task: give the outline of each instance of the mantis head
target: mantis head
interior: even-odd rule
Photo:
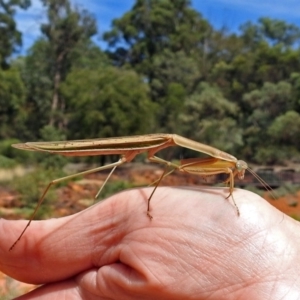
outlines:
[[[242,160],[238,160],[236,163],[236,168],[238,176],[239,179],[243,179],[244,177],[244,175],[247,168],[248,170],[248,166],[246,162]]]

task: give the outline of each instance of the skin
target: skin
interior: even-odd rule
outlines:
[[[27,221],[12,221],[0,220],[0,269],[10,276],[22,281],[43,285],[37,289],[17,299],[191,299],[221,300],[234,299],[278,300],[283,299],[293,300],[300,299],[300,223],[283,214],[257,195],[247,191],[236,189],[233,194],[240,211],[239,218],[230,200],[225,200],[229,190],[225,188],[207,188],[195,189],[162,187],[157,189],[151,202],[152,222],[146,215],[146,201],[152,190],[151,188],[136,189],[122,192],[77,214],[62,218],[43,221],[34,221],[20,241],[10,253],[8,249],[25,225]]]

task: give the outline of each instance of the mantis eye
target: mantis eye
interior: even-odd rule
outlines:
[[[247,163],[246,162],[242,160],[238,160],[236,163],[236,168],[239,172],[243,170],[245,171],[248,167]]]

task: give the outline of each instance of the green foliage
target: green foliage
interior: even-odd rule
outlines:
[[[15,157],[15,153],[17,150],[15,148],[11,147],[12,144],[17,143],[20,141],[16,139],[8,139],[0,141],[0,154],[4,155],[5,156],[10,158],[14,158]]]
[[[177,119],[184,106],[184,99],[194,88],[195,81],[201,76],[195,60],[187,55],[182,50],[175,53],[165,49],[161,54],[158,54],[153,57],[152,68],[151,75],[152,73],[153,78],[150,84],[150,94],[152,101],[159,105],[159,108],[157,118],[160,124],[156,128],[156,130],[167,132],[173,132],[177,131]]]
[[[173,53],[182,50],[186,53],[190,53],[196,46],[203,42],[204,37],[210,29],[208,22],[202,18],[200,14],[191,8],[189,0],[168,0],[164,1],[156,0],[145,1],[141,0],[137,0],[131,11],[125,13],[123,17],[114,20],[112,26],[112,30],[104,34],[104,39],[108,41],[111,46],[117,47],[117,52],[114,56],[119,62],[124,63],[130,62],[131,64],[136,65],[148,60],[156,54],[160,53],[166,49],[170,49]],[[147,54],[141,57],[140,53]],[[152,68],[149,64],[147,68]]]
[[[6,69],[8,66],[8,58],[14,53],[15,53],[22,44],[21,36],[21,32],[17,30],[17,25],[15,19],[14,21],[14,16],[17,8],[26,9],[30,6],[31,2],[30,0],[11,0],[7,1],[0,1],[0,25],[1,23],[0,30],[0,68]]]
[[[77,46],[73,50],[70,54],[70,58],[72,62],[72,70],[81,69],[87,69],[89,70],[94,69],[98,69],[107,67],[111,65],[108,57],[106,53],[105,53],[97,46],[91,40],[83,40],[79,41]]]
[[[120,18],[113,21],[113,26],[112,30],[104,34],[104,38],[115,50],[109,53],[116,65],[131,67],[144,77],[149,84],[151,100],[160,106],[157,130],[174,130],[173,120],[177,117],[182,106],[182,102],[178,105],[173,105],[172,101],[175,97],[169,97],[170,85],[176,84],[182,86],[183,94],[187,94],[192,91],[201,74],[200,71],[199,58],[205,57],[205,40],[211,31],[211,28],[207,21],[203,19],[201,15],[190,7],[191,3],[187,0],[165,0],[167,1],[153,0],[147,1],[137,0],[131,11],[128,12]]]
[[[18,149],[12,147],[11,145],[17,143],[21,142],[20,141],[16,139],[6,139],[1,141],[0,142],[0,168],[9,168],[14,167],[17,163],[21,163],[24,164],[28,162],[33,162],[34,160],[34,153],[29,151],[21,151]]]
[[[68,121],[65,111],[66,104],[59,92],[60,85],[74,66],[80,65],[86,67],[92,66],[91,60],[99,59],[100,55],[104,62],[104,56],[100,49],[96,50],[94,45],[89,39],[97,32],[95,19],[85,10],[81,10],[72,7],[69,0],[56,1],[52,0],[42,0],[47,12],[47,22],[41,25],[41,30],[44,35],[35,42],[25,59],[25,63],[21,67],[24,80],[27,90],[27,97],[26,102],[31,118],[28,118],[27,125],[31,133],[27,138],[34,139],[40,139],[40,129],[47,125],[55,126],[58,130],[63,131]]]
[[[58,129],[53,126],[49,125],[45,125],[40,131],[40,135],[44,142],[45,141],[53,141],[57,140],[57,141],[66,139],[65,138],[65,136],[63,132],[62,132]]]
[[[184,87],[184,91],[189,92],[193,90],[195,81],[200,77],[200,73],[195,60],[191,57],[186,54],[182,51],[175,52],[175,53],[169,50],[165,50],[160,53],[154,56],[151,66],[152,68],[152,74],[153,78],[151,84],[151,91],[153,99],[158,99],[166,95],[170,84],[179,84]]]
[[[248,106],[252,113],[249,118],[248,122],[251,123],[260,124],[260,126],[265,126],[277,116],[281,113],[285,113],[287,111],[292,107],[291,94],[291,85],[286,82],[280,82],[277,84],[266,82],[260,90],[254,90],[250,93],[244,95],[243,99],[244,103]]]
[[[284,160],[285,156],[284,152],[276,149],[272,143],[275,139],[279,142],[282,139],[274,136],[279,133],[278,120],[276,122],[276,117],[284,114],[293,107],[293,102],[291,98],[292,93],[292,89],[290,84],[286,82],[279,82],[278,84],[270,83],[265,83],[261,89],[253,91],[244,95],[243,100],[244,104],[248,107],[248,111],[252,113],[245,119],[246,123],[246,127],[244,131],[244,134],[246,142],[253,150],[258,146],[255,152],[249,152],[246,154],[259,163],[268,163],[281,162]],[[282,150],[286,145],[281,145]],[[282,118],[278,119],[281,123]],[[270,142],[266,145],[266,141]]]
[[[128,181],[118,180],[116,181],[112,181],[107,183],[101,192],[100,196],[102,200],[112,195],[121,191],[135,187],[135,185]]]
[[[12,159],[7,157],[0,154],[0,167],[1,169],[5,169],[12,168],[16,166],[16,164],[15,160]]]
[[[63,168],[63,166],[67,163],[67,159],[63,156],[49,153],[34,153],[37,155],[37,159],[40,163],[38,164],[42,167],[46,169],[50,168],[54,169]],[[50,125],[47,125],[40,130],[41,139],[44,141],[56,141],[65,140],[65,136],[61,131],[54,127]]]
[[[61,92],[67,102],[70,118],[70,131],[67,135],[77,138],[106,137],[139,134],[149,131],[152,125],[154,108],[148,97],[148,89],[146,84],[142,82],[138,75],[134,71],[120,70],[113,67],[94,70],[81,69],[71,72],[62,87]]]
[[[299,136],[300,120],[300,116],[297,112],[293,111],[287,111],[286,113],[282,114],[275,118],[275,120],[273,121],[268,129],[268,133],[271,137],[273,141],[277,142],[279,144],[290,145],[295,147],[299,146],[298,140]]]
[[[160,122],[155,126],[156,131],[163,132],[178,132],[178,118],[183,108],[184,104],[184,99],[186,95],[185,87],[179,83],[169,83],[168,88],[166,92],[166,96],[162,99],[163,103],[159,107],[161,108],[157,112],[157,116],[156,120]]]
[[[47,125],[49,123],[51,107],[51,97],[53,93],[53,85],[51,77],[51,61],[48,60],[49,54],[49,47],[48,42],[44,39],[38,39],[29,50],[28,54],[24,59],[24,60],[19,66],[26,88],[26,105],[29,116],[27,120],[26,125],[30,132],[26,137],[26,139],[33,140],[40,138],[40,129]]]
[[[10,184],[21,196],[22,209],[22,214],[28,217],[32,214],[40,198],[46,187],[46,185],[54,179],[59,178],[65,176],[65,175],[61,170],[57,169],[55,170],[54,168],[45,170],[45,169],[40,168],[30,173],[15,179]],[[51,216],[51,202],[55,200],[54,186],[48,192],[41,206],[38,210],[35,219],[40,219]],[[55,185],[56,188],[62,184],[58,185]],[[66,182],[62,183],[66,185]]]
[[[296,112],[300,112],[300,73],[298,72],[292,72],[290,76],[290,82],[292,86],[292,93],[293,107]]]
[[[41,26],[41,30],[48,42],[48,54],[49,52],[48,63],[52,84],[52,95],[50,108],[49,125],[56,126],[62,130],[66,121],[64,114],[65,103],[63,98],[59,95],[59,89],[61,84],[64,80],[71,69],[73,60],[71,59],[72,53],[77,47],[97,33],[96,23],[94,18],[85,10],[72,9],[71,5],[69,0],[42,0],[43,4],[47,7],[47,11],[48,23],[42,24]]]
[[[0,69],[0,138],[9,138],[13,136],[22,136],[23,134],[25,121],[27,115],[24,109],[25,97],[25,88],[20,75],[19,71],[15,68],[10,68],[12,69],[4,70]]]
[[[288,157],[287,156],[289,152],[288,153],[288,148],[284,147],[280,147],[279,151],[278,148],[274,147],[274,145],[270,143],[266,143],[264,147],[259,147],[251,159],[251,160],[263,165],[282,164],[283,164]]]
[[[186,99],[184,107],[180,119],[182,122],[182,134],[200,142],[208,144],[230,152],[243,144],[242,137],[242,132],[236,121],[239,111],[238,107],[233,103],[229,101],[224,97],[219,89],[203,82],[199,87],[197,92]]]
[[[0,138],[5,143],[0,145],[3,165],[10,165],[9,159],[27,162],[31,160],[47,166],[55,165],[61,167],[66,161],[62,157],[40,153],[21,154],[22,151],[8,148],[9,140],[15,138],[21,141],[58,140],[81,138],[121,136],[157,132],[177,133],[203,143],[209,144],[252,162],[273,164],[299,159],[300,91],[300,28],[280,20],[261,18],[255,23],[248,22],[241,27],[240,33],[231,33],[224,29],[216,31],[202,15],[193,9],[189,0],[136,0],[132,8],[113,22],[110,30],[104,34],[104,39],[110,44],[106,54],[90,39],[98,32],[95,20],[88,11],[72,6],[70,0],[42,0],[46,14],[46,20],[41,27],[42,36],[37,39],[25,57],[19,57],[11,61],[12,68],[8,69],[7,60],[20,43],[21,38],[15,27],[14,10],[18,6],[25,8],[29,4],[28,0],[7,1],[7,9],[0,10],[0,17],[6,20],[1,30],[0,53],[2,67],[0,71]],[[169,154],[168,159],[182,155],[175,151]]]
[[[240,27],[243,33],[243,37],[247,42],[249,44],[257,43],[262,41],[266,41],[270,43],[275,45],[280,44],[284,45],[288,47],[293,45],[300,37],[300,29],[296,26],[292,24],[288,24],[281,20],[272,19],[263,17],[259,19],[257,24],[252,24],[250,21]]]

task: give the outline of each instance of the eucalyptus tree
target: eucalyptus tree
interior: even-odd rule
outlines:
[[[0,3],[0,68],[8,68],[9,64],[9,59],[14,52],[15,54],[22,45],[22,34],[17,28],[16,20],[14,19],[17,8],[26,9],[31,5],[31,0],[1,0]]]
[[[47,10],[47,23],[41,24],[41,29],[44,38],[48,43],[47,55],[48,53],[47,62],[48,70],[51,78],[52,86],[52,94],[50,102],[50,115],[48,120],[48,124],[62,129],[65,124],[65,119],[63,115],[65,108],[65,104],[64,99],[60,96],[59,91],[60,86],[66,77],[74,62],[74,51],[80,44],[88,41],[91,37],[97,33],[96,22],[89,12],[85,10],[81,10],[72,7],[69,0],[41,0]]]
[[[109,44],[109,54],[115,65],[132,68],[138,72],[149,85],[151,100],[160,106],[157,117],[158,131],[168,131],[174,127],[172,120],[176,119],[184,102],[184,96],[190,94],[202,76],[203,62],[206,58],[206,45],[207,39],[212,29],[206,20],[196,11],[192,8],[190,0],[137,0],[130,11],[126,12],[122,17],[113,21],[111,31],[104,33],[104,38]]]

